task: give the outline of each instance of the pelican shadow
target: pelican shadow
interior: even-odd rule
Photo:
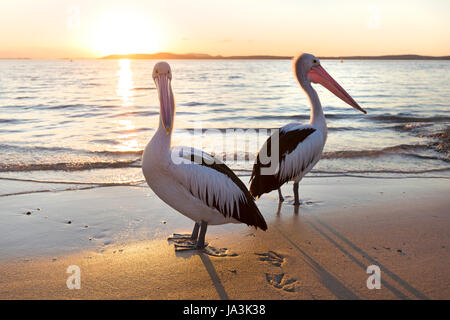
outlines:
[[[329,226],[316,217],[312,216],[310,217],[316,221],[316,222],[346,244],[363,257],[369,261],[373,264],[379,266],[382,271],[395,281],[407,291],[411,294],[422,300],[429,299],[427,296],[412,286],[374,258],[373,258],[366,252],[357,246],[345,237]],[[308,222],[311,226],[329,241],[337,248],[348,257],[366,271],[367,266],[361,261],[350,253],[311,222]],[[383,285],[390,290],[398,297],[402,299],[409,299],[406,295],[401,292],[394,287],[385,280],[383,280]]]
[[[315,272],[320,283],[325,287],[334,295],[339,299],[352,300],[359,300],[359,298],[353,291],[348,288],[341,282],[331,274],[309,255],[303,250],[292,240],[286,235],[276,226],[272,226],[289,242],[300,252],[304,260],[312,269]]]
[[[205,268],[209,275],[217,293],[221,300],[230,300],[230,299],[217,273],[215,268],[208,255],[200,250],[193,250],[189,251],[185,251],[175,252],[176,257],[181,257],[186,259],[196,255],[199,256]]]

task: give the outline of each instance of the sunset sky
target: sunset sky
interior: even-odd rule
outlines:
[[[450,1],[446,0],[346,1],[314,0],[309,1],[289,0],[229,0],[225,1],[203,0],[140,1],[136,0],[121,1],[107,0],[88,1],[42,0],[1,0],[0,5],[0,58],[26,57],[31,58],[71,58],[84,57],[93,58],[116,53],[152,53],[161,51],[179,53],[206,53],[214,55],[250,55],[254,54],[293,55],[301,51],[310,52],[320,56],[399,54],[450,55]]]

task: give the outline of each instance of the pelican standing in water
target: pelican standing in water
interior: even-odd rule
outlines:
[[[266,141],[261,150],[268,150],[267,155],[275,143],[278,145],[278,163],[274,164],[277,169],[271,174],[263,174],[260,170],[273,164],[267,161],[261,161],[262,156],[260,151],[254,164],[250,182],[250,192],[256,199],[265,193],[278,189],[279,198],[280,202],[284,201],[280,187],[288,181],[293,181],[294,205],[300,205],[298,190],[300,181],[315,165],[320,160],[327,136],[327,127],[325,118],[319,98],[311,83],[319,83],[352,107],[362,112],[366,113],[336,81],[328,74],[314,55],[304,53],[294,59],[293,67],[295,75],[299,84],[305,92],[309,99],[311,108],[310,120],[308,124],[290,123],[280,129]],[[272,160],[274,155],[270,155]]]
[[[153,69],[153,78],[159,94],[160,108],[160,119],[157,131],[144,150],[142,164],[143,173],[148,184],[158,197],[170,206],[195,222],[194,228],[191,235],[175,235],[168,239],[187,240],[185,245],[177,246],[186,249],[201,249],[205,247],[205,236],[208,225],[217,225],[229,223],[242,223],[266,230],[267,226],[265,221],[245,185],[226,165],[210,155],[196,149],[187,147],[171,147],[171,141],[175,112],[175,103],[171,85],[172,73],[169,64],[165,62],[158,62]]]

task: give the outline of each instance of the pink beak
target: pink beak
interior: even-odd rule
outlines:
[[[172,123],[174,114],[172,104],[171,97],[170,84],[167,75],[159,75],[155,80],[158,89],[160,102],[160,115],[163,126],[168,135],[172,127]]]
[[[335,95],[348,104],[354,108],[366,114],[367,112],[358,105],[354,100],[335,80],[326,72],[324,68],[320,66],[313,66],[307,74],[308,79],[313,82],[321,84]]]

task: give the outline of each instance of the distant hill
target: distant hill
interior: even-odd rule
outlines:
[[[195,53],[179,54],[164,52],[149,54],[126,54],[108,55],[99,59],[196,59],[211,60],[216,59],[239,60],[281,60],[292,59],[292,56],[283,56],[261,55],[239,56],[220,56],[222,55],[212,56],[208,54]],[[331,57],[319,57],[322,59],[365,60],[450,60],[450,56],[443,56],[437,57],[433,56],[411,55],[385,55],[381,56],[353,56]]]
[[[264,59],[291,59],[291,56],[276,56],[264,55],[242,56],[220,56],[222,55],[213,56],[206,54],[197,53],[179,54],[160,52],[162,53],[148,54],[125,54],[111,55],[100,58],[103,59],[206,59],[204,60],[211,59],[247,59],[251,60]]]

